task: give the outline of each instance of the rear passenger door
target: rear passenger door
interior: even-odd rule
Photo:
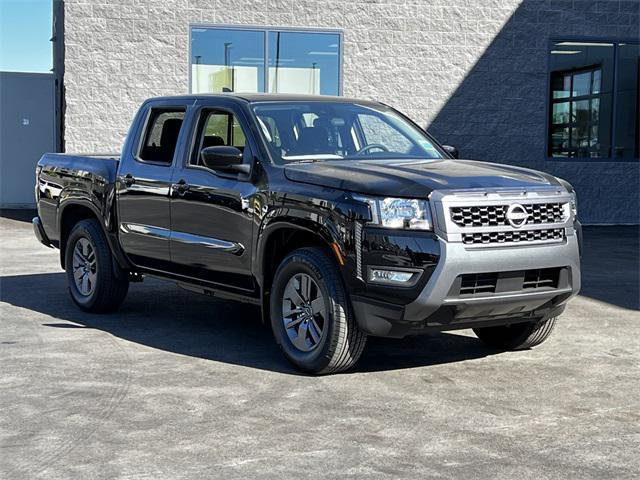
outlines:
[[[170,269],[169,239],[170,235],[170,201],[169,197],[172,173],[187,106],[155,103],[141,114],[140,123],[132,129],[137,135],[130,152],[123,152],[117,183],[119,231],[119,238],[124,250],[134,264],[141,267],[157,270],[166,271]]]
[[[206,168],[201,161],[200,152],[203,148],[213,146],[234,146],[243,151],[244,162],[252,166],[255,144],[246,134],[248,130],[240,109],[232,105],[225,107],[201,107],[195,116],[196,120],[192,141],[193,149],[181,165],[177,165],[174,173],[171,200],[171,251],[174,270],[178,274],[210,283],[215,287],[231,290],[241,294],[252,294],[255,290],[251,272],[251,257],[253,230],[252,198],[256,190],[247,174],[222,174]]]

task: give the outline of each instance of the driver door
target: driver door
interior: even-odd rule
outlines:
[[[201,161],[200,152],[204,147],[219,146],[234,146],[242,150],[245,163],[252,164],[254,150],[247,138],[242,112],[235,111],[233,106],[221,108],[204,106],[198,112],[193,150],[174,171],[171,198],[171,233],[170,248],[174,271],[180,275],[213,284],[220,288],[234,290],[242,294],[254,292],[255,288],[251,271],[251,257],[253,238],[253,215],[250,206],[256,187],[252,184],[250,174],[223,174],[206,168]]]

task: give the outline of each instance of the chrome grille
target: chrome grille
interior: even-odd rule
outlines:
[[[563,240],[565,235],[564,228],[554,228],[552,229],[524,230],[522,231],[505,231],[466,233],[462,235],[463,243],[471,245],[482,244],[520,243],[546,241],[556,241]]]
[[[450,208],[450,213],[452,221],[457,225],[461,227],[488,227],[509,226],[506,216],[509,205],[486,205],[484,206],[454,206]],[[565,220],[564,208],[562,203],[556,202],[554,203],[544,203],[524,204],[522,205],[529,215],[526,224],[544,224],[559,223]]]

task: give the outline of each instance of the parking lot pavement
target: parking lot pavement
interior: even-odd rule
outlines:
[[[469,330],[398,340],[373,339],[354,372],[317,378],[299,375],[284,361],[254,308],[184,292],[169,283],[153,280],[133,285],[120,313],[98,317],[79,312],[69,300],[57,253],[38,244],[28,223],[13,214],[0,220],[0,479],[60,478],[324,478],[362,477],[379,478],[443,478],[593,479],[637,477],[640,467],[640,322],[638,302],[638,230],[632,227],[608,227],[585,229],[584,293],[571,303],[550,340],[535,350],[500,354],[484,348]]]

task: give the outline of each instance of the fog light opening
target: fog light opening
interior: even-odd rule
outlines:
[[[412,272],[372,268],[369,272],[369,281],[375,283],[379,283],[396,284],[400,285],[409,283],[417,273]]]

